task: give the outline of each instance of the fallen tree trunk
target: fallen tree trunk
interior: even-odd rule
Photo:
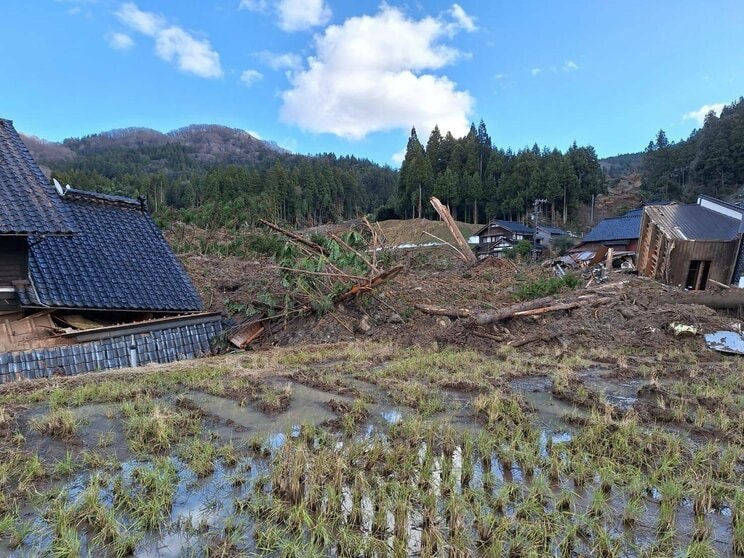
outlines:
[[[516,311],[511,317],[534,316],[557,311],[573,309],[578,307],[585,303],[575,301],[577,302],[563,303],[555,304],[555,305],[517,312]]]
[[[474,314],[468,309],[453,309],[443,308],[419,304],[415,304],[414,307],[424,313],[431,315],[444,316],[457,319],[464,318],[469,318]]]
[[[494,312],[490,312],[479,314],[474,317],[475,324],[483,326],[516,317],[522,317],[540,315],[547,313],[578,308],[585,306],[593,306],[605,303],[613,300],[607,296],[601,298],[596,295],[583,295],[577,299],[571,301],[557,302],[553,297],[547,297],[531,301],[510,306]]]
[[[541,298],[509,306],[496,311],[482,313],[475,316],[474,320],[477,325],[486,325],[504,320],[513,316],[515,312],[525,311],[548,306],[556,301],[554,297],[544,297]]]

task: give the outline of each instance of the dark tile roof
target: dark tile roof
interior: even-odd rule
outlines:
[[[506,229],[514,233],[527,234],[534,234],[535,231],[531,228],[519,222],[505,220],[491,219],[488,224],[487,224],[475,233],[475,235],[480,235],[492,225],[498,226]]]
[[[624,240],[638,238],[640,234],[640,226],[642,214],[640,211],[634,211],[629,214],[630,215],[605,219],[601,221],[588,233],[583,237],[582,242],[597,242],[617,240]]]
[[[538,228],[539,229],[550,234],[557,235],[569,235],[566,231],[558,227],[545,225],[539,225]]]
[[[38,234],[50,235],[67,234],[74,232],[74,227],[70,220],[69,213],[60,201],[53,185],[49,182],[35,162],[27,148],[16,131],[11,121],[0,118],[0,234],[15,234],[19,235]]]
[[[665,234],[672,238],[695,240],[731,240],[736,238],[739,232],[740,220],[703,207],[697,204],[682,205],[675,204],[660,206],[651,206],[646,209],[647,213],[652,220],[661,227]]]
[[[201,309],[202,303],[191,281],[144,206],[144,201],[73,190],[68,190],[60,200],[71,213],[79,232],[69,237],[29,237],[29,270],[31,285],[19,294],[23,305],[94,309],[160,311],[195,311]]]

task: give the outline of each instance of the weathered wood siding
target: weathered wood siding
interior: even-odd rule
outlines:
[[[10,286],[13,281],[27,278],[28,256],[28,251],[27,242],[25,237],[0,237],[0,286]]]
[[[711,261],[708,278],[724,284],[729,284],[737,256],[738,240],[724,241],[687,241],[675,239],[670,242],[674,245],[669,252],[668,276],[665,281],[668,285],[685,285],[691,260]]]
[[[130,348],[133,342],[136,347],[138,365],[153,363],[168,363],[213,354],[212,340],[222,331],[221,319],[217,317],[213,321],[130,335],[119,336],[101,340],[55,347],[15,352],[0,353],[0,383],[24,379],[48,377],[55,375],[76,375],[82,373],[130,367]]]

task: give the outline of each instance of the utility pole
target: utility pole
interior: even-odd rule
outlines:
[[[593,225],[594,223],[594,213],[595,199],[595,195],[593,192],[592,197],[591,203],[590,220],[590,224]]]

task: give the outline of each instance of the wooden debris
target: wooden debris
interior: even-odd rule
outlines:
[[[265,330],[265,326],[262,320],[266,317],[263,312],[259,312],[241,324],[231,329],[228,334],[228,340],[237,347],[243,349],[251,342],[263,334]]]

